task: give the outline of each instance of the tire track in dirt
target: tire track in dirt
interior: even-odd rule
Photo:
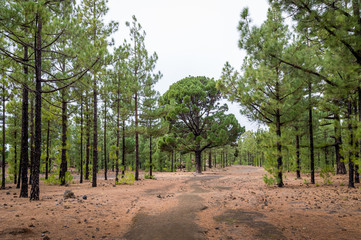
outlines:
[[[129,232],[123,236],[124,239],[133,240],[144,240],[149,239],[160,240],[164,239],[181,240],[187,239],[188,240],[199,240],[206,239],[204,235],[204,231],[195,221],[197,212],[201,211],[205,209],[205,205],[203,204],[203,200],[200,194],[208,191],[201,187],[200,182],[212,179],[219,178],[219,176],[197,176],[190,178],[183,183],[188,186],[187,187],[193,191],[189,192],[180,192],[176,193],[178,202],[177,206],[174,208],[156,215],[147,214],[142,212],[138,213],[133,220],[133,225]]]

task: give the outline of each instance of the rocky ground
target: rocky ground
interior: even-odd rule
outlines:
[[[308,185],[309,176],[303,176],[304,179],[295,179],[295,173],[286,174],[285,188],[270,187],[265,185],[262,179],[265,172],[262,168],[246,166],[234,166],[224,169],[212,169],[199,176],[189,172],[165,173],[155,173],[157,180],[141,180],[132,185],[114,185],[114,179],[99,180],[97,188],[92,188],[89,181],[79,185],[78,180],[66,187],[41,185],[41,200],[34,202],[18,197],[20,191],[10,184],[7,189],[0,191],[0,239],[176,239],[329,239],[361,239],[361,185],[357,184],[355,189],[347,189],[347,176],[333,176],[331,185],[324,185],[322,179],[316,178],[317,185]],[[64,199],[65,190],[73,191],[75,198]]]

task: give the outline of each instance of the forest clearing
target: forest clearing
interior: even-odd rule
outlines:
[[[1,206],[0,204],[0,239],[44,239],[52,239],[217,239],[359,239],[361,232],[359,225],[361,218],[361,185],[354,189],[349,189],[340,183],[347,182],[346,176],[335,176],[331,185],[316,185],[305,184],[303,179],[295,179],[294,173],[286,173],[287,181],[285,188],[270,187],[263,183],[262,176],[266,173],[262,168],[236,165],[231,167],[208,170],[201,175],[196,175],[191,172],[155,172],[156,179],[143,179],[132,185],[121,185],[113,186],[114,179],[104,180],[100,176],[98,188],[92,188],[90,183],[86,182],[81,185],[78,180],[66,187],[40,185],[45,190],[40,201],[30,202],[26,199],[18,198],[18,193],[13,185],[10,190],[0,191]],[[75,198],[64,199],[64,190],[74,191]],[[84,194],[87,198],[83,199]]]

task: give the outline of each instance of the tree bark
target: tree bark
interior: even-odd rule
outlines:
[[[106,116],[107,110],[107,100],[105,97],[104,106],[105,111],[104,116],[104,166],[105,180],[107,180],[107,169],[108,171],[107,164],[108,166],[107,159],[107,128],[107,114]]]
[[[149,149],[149,163],[150,177],[152,177],[152,168],[153,170],[152,161],[152,137],[150,134],[149,141],[150,142]]]
[[[196,150],[195,152],[194,150],[195,156],[196,172],[196,173],[201,174],[202,172],[201,157],[201,152],[200,150]]]
[[[65,89],[63,89],[62,92],[62,144],[61,161],[61,165],[60,167],[59,178],[62,186],[66,184],[65,174],[66,176],[67,168],[67,155],[66,157],[67,151],[67,105],[65,97]]]
[[[89,108],[89,104],[87,101],[86,108],[86,117],[87,125],[86,142],[86,158],[85,179],[88,180],[89,180],[89,171],[90,153],[90,125]]]
[[[21,184],[20,197],[23,198],[27,198],[28,196],[28,165],[29,161],[28,148],[28,120],[29,122],[28,115],[28,93],[27,86],[24,82],[22,98],[22,119],[21,140],[20,165],[21,171]],[[24,67],[24,72],[26,76],[28,73],[28,66]],[[25,54],[27,57],[27,51],[26,49]],[[23,47],[26,48],[27,50],[27,47]],[[20,177],[20,172],[19,175]]]
[[[3,100],[2,98],[3,108],[2,125],[2,149],[2,182],[1,189],[5,189],[5,168],[6,164],[5,153],[6,152],[5,145],[5,139],[6,141],[5,132],[5,120],[6,122],[5,115],[5,87],[3,84]]]
[[[125,158],[126,154],[125,147],[125,120],[123,120],[122,129],[122,178],[124,177],[125,173]]]
[[[300,162],[300,139],[299,135],[296,135],[296,153],[297,169],[297,178],[299,179],[301,178],[300,169],[301,171]]]
[[[315,173],[314,166],[314,146],[313,129],[313,125],[312,106],[311,98],[312,90],[312,84],[310,79],[308,82],[308,94],[309,104],[308,108],[309,116],[308,122],[309,128],[309,132],[310,156],[310,160],[311,178],[311,184],[315,184],[315,178],[314,171]]]
[[[135,180],[139,180],[139,144],[138,127],[138,94],[136,91],[135,96],[135,132],[136,156],[135,176]]]
[[[41,146],[41,95],[42,87],[41,83],[42,65],[42,19],[39,13],[36,14],[37,29],[35,39],[36,44],[35,45],[35,65],[36,81],[35,104],[35,137],[34,141],[35,145],[34,150],[34,163],[32,171],[32,183],[30,196],[30,200],[39,200],[39,174],[40,168]]]
[[[351,100],[348,100],[348,128],[350,135],[350,147],[348,160],[349,168],[349,180],[348,187],[350,188],[354,188],[354,164],[352,159],[353,157],[352,149],[353,147],[353,132],[351,116],[352,112],[352,105]]]
[[[212,168],[212,154],[210,149],[209,154],[209,159],[208,160],[209,168]]]
[[[80,183],[83,183],[83,95],[81,95],[81,115],[80,124],[81,129],[80,136]]]
[[[50,120],[48,120],[47,136],[47,143],[46,156],[46,160],[45,165],[46,163],[45,179],[48,179],[49,167],[49,139],[50,135],[49,137],[50,133]]]
[[[276,134],[278,138],[277,141],[276,146],[277,144],[277,152],[278,156],[277,157],[277,168],[278,166],[277,172],[278,170],[277,183],[278,187],[282,187],[284,186],[283,182],[283,178],[282,174],[283,170],[282,153],[282,146],[280,141],[281,139],[281,125],[280,112],[278,108],[276,111]]]
[[[34,163],[34,126],[34,105],[32,97],[30,97],[30,163],[29,168],[30,166],[30,172],[29,183],[31,186],[32,182],[32,171]]]
[[[338,114],[335,114],[335,123],[334,127],[335,135],[335,147],[336,163],[337,167],[336,172],[336,174],[345,174],[347,173],[345,165],[343,161],[342,160],[341,162],[342,158],[340,151],[340,146],[342,143],[341,130],[340,126],[341,126],[340,122],[340,118]]]
[[[97,180],[98,160],[98,132],[97,125],[98,127],[97,120],[97,91],[96,74],[94,77],[93,88],[94,94],[93,92],[94,111],[93,120],[94,118],[93,127],[93,172],[92,183],[92,187],[96,187],[97,185]]]
[[[117,115],[116,138],[116,157],[115,168],[116,172],[115,176],[115,180],[116,184],[118,182],[119,168],[119,156],[120,138],[120,89],[119,82],[118,80],[117,99]]]
[[[17,168],[18,170],[17,163],[17,123],[16,125],[17,119],[15,119],[14,124],[15,129],[14,132],[14,167],[15,165],[14,174],[14,184],[17,184]],[[15,117],[17,117],[16,115]]]

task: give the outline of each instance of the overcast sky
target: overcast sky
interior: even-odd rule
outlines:
[[[241,65],[245,54],[238,47],[239,34],[237,28],[241,10],[245,7],[249,7],[249,11],[254,24],[260,25],[265,20],[268,7],[267,0],[143,0],[108,0],[109,11],[105,20],[111,19],[120,23],[119,30],[114,36],[116,45],[122,44],[124,38],[128,38],[129,32],[124,22],[133,20],[131,15],[135,15],[147,34],[145,43],[147,50],[151,53],[155,51],[158,55],[157,70],[162,71],[163,77],[157,84],[155,88],[162,94],[167,90],[171,84],[187,76],[206,76],[217,80],[221,75],[223,65],[228,61],[238,70]],[[239,104],[228,104],[232,113],[236,116],[242,126],[246,126],[246,130],[254,130],[258,129],[258,124],[249,122],[246,118],[239,114]]]

